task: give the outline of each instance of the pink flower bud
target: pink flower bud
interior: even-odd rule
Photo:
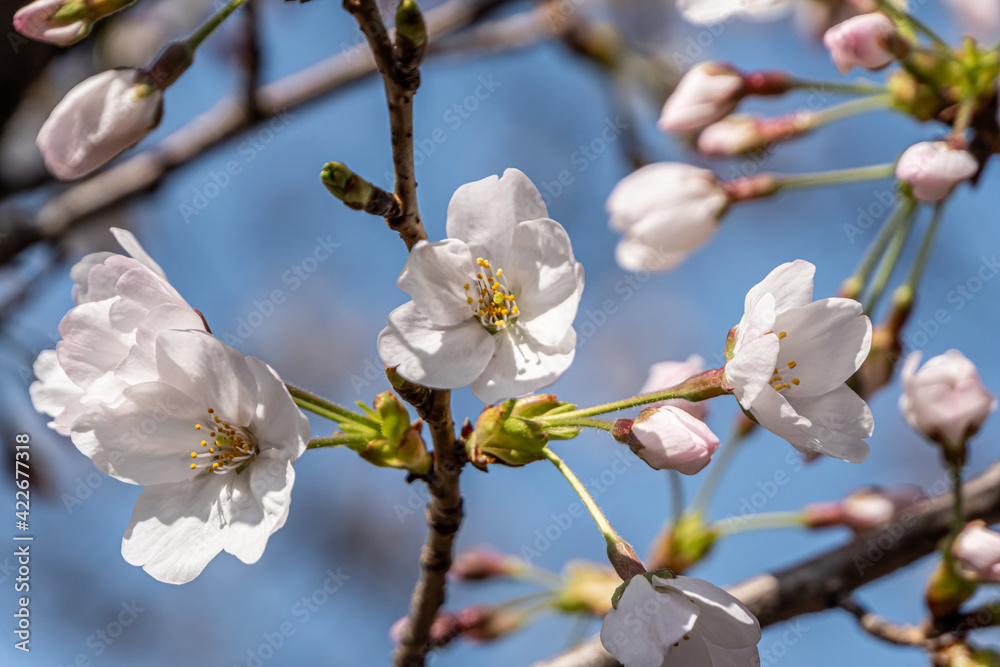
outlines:
[[[13,18],[13,24],[17,32],[33,40],[65,46],[72,44],[82,39],[90,32],[91,23],[88,19],[88,11],[85,3],[63,0],[36,0],[17,11]],[[80,11],[70,11],[77,4]]]
[[[952,547],[952,552],[960,566],[971,574],[975,579],[992,582],[1000,582],[1000,534],[987,528],[983,521],[973,521],[965,526],[956,539]]]
[[[898,404],[908,424],[931,440],[951,449],[964,449],[964,442],[976,433],[997,404],[995,396],[983,385],[975,365],[957,350],[950,350],[944,354],[931,359],[920,369],[921,352],[915,352],[908,357],[901,372],[903,391]]]
[[[659,123],[660,129],[664,131],[687,131],[701,129],[731,113],[737,106],[744,94],[744,80],[742,75],[729,65],[713,62],[704,62],[696,65],[685,74],[664,106]]]
[[[633,452],[654,469],[672,469],[686,475],[693,475],[705,468],[720,445],[720,441],[707,425],[676,406],[664,406],[659,408],[644,410],[634,422],[629,435],[629,445]]]
[[[889,48],[889,40],[895,38],[898,32],[894,23],[882,13],[872,13],[851,18],[833,27],[826,32],[823,40],[830,52],[836,66],[842,73],[846,73],[856,65],[870,70],[877,70],[885,67],[895,60],[896,56]]]
[[[686,361],[682,362],[669,361],[657,363],[650,367],[648,377],[640,392],[641,394],[650,393],[670,388],[704,371],[705,367],[704,359],[698,355],[691,355]],[[652,408],[670,405],[680,408],[697,419],[704,420],[707,414],[707,401],[693,402],[683,399],[672,399],[648,405]]]
[[[959,183],[973,176],[979,169],[978,161],[966,150],[952,148],[944,141],[918,143],[905,150],[898,161],[896,174],[898,178],[909,183],[912,187],[914,196],[922,201],[933,202],[939,201],[948,196]]]
[[[751,114],[733,114],[705,128],[699,136],[697,146],[702,154],[714,156],[727,156],[736,155],[766,148],[771,143],[791,138],[807,131],[813,127],[815,114],[803,112],[772,118],[764,118]]]
[[[448,574],[459,580],[476,581],[499,577],[510,576],[518,571],[524,563],[519,558],[498,552],[486,547],[477,547],[463,551],[457,555]]]
[[[920,487],[913,485],[899,485],[886,488],[871,487],[853,492],[843,502],[844,524],[859,532],[880,526],[895,519],[912,506],[927,499],[927,495]]]
[[[39,131],[36,142],[43,155],[48,168],[58,179],[67,180],[79,178],[97,169],[138,142],[159,123],[162,110],[162,91],[158,89],[150,91],[139,85],[139,71],[132,69],[106,71],[86,79],[71,90],[57,105]]]

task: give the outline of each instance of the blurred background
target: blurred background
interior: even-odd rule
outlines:
[[[204,313],[217,336],[272,365],[284,379],[346,405],[388,389],[374,343],[389,311],[408,299],[394,284],[406,250],[379,219],[350,211],[324,191],[317,176],[325,161],[339,160],[383,186],[391,166],[382,82],[370,76],[239,134],[170,173],[155,189],[73,227],[71,232],[6,257],[0,272],[0,363],[3,367],[1,428],[8,447],[14,433],[30,433],[35,475],[32,487],[31,655],[15,651],[10,633],[0,646],[2,663],[50,665],[380,665],[388,662],[390,625],[405,614],[425,533],[422,485],[406,486],[402,472],[370,467],[349,450],[310,450],[298,465],[291,515],[254,566],[223,553],[192,583],[177,587],[157,582],[120,556],[120,540],[140,489],[105,477],[69,441],[50,431],[27,399],[33,358],[58,339],[57,325],[71,304],[69,269],[85,252],[115,248],[108,226],[130,227],[190,303]],[[588,278],[576,325],[580,343],[575,364],[551,390],[583,406],[637,392],[651,363],[699,354],[717,367],[728,329],[740,319],[745,292],[779,263],[802,257],[817,264],[816,295],[830,297],[859,261],[885,211],[866,224],[865,213],[891,185],[887,182],[797,192],[735,208],[712,241],[667,275],[624,274],[616,265],[603,202],[614,185],[641,161],[680,160],[706,165],[725,178],[768,171],[802,172],[887,162],[912,143],[944,134],[941,126],[917,124],[887,111],[847,120],[753,159],[706,161],[677,138],[659,135],[654,124],[676,72],[701,59],[728,60],[743,69],[782,68],[806,78],[837,80],[836,68],[801,18],[767,23],[732,22],[714,29],[685,25],[666,2],[562,0],[553,7],[588,29],[568,32],[524,2],[505,3],[477,24],[509,28],[456,38],[448,52],[427,59],[415,103],[415,137],[421,213],[431,239],[443,238],[446,206],[456,187],[515,166],[525,172],[544,194],[551,217],[566,226]],[[211,9],[204,0],[142,0],[67,52],[8,39],[12,53],[3,57],[2,222],[5,239],[66,186],[47,182],[32,139],[49,109],[76,82],[109,66],[146,63],[170,37],[187,32]],[[710,508],[713,517],[798,508],[808,502],[838,499],[859,485],[911,482],[940,493],[946,480],[935,451],[905,427],[896,407],[899,389],[894,382],[871,401],[877,424],[870,459],[860,466],[827,459],[805,465],[785,441],[762,431],[746,442]],[[964,185],[951,202],[912,317],[907,344],[931,356],[955,347],[977,363],[987,386],[1000,393],[1000,357],[995,352],[1000,279],[970,283],[1000,250],[998,178],[992,164],[975,190]],[[604,542],[588,517],[559,521],[576,496],[550,465],[462,473],[466,512],[458,547],[488,544],[557,572],[573,559],[603,560]],[[621,448],[608,437],[589,432],[556,448],[583,480],[603,480],[597,499],[621,534],[643,552],[670,512],[666,478],[637,461],[620,475],[610,470]],[[316,0],[303,4],[255,0],[263,82],[275,81],[357,45],[361,34],[339,3]],[[834,611],[769,628],[760,645],[764,665],[927,664],[921,651],[888,647],[862,634],[845,613]],[[132,153],[149,149],[244,85],[239,64],[248,42],[238,15],[200,50],[195,65],[166,93],[164,122]],[[754,532],[725,540],[691,573],[721,585],[800,561],[850,538],[846,531],[786,531]],[[458,642],[430,658],[436,666],[521,666],[556,653],[598,629],[599,622],[544,615],[536,623],[493,644]],[[922,585],[933,564],[927,559],[860,591],[859,598],[883,616],[905,623],[922,619]],[[595,22],[611,22],[643,60],[617,77],[586,51],[587,36],[614,36]],[[499,601],[533,589],[505,584],[451,586],[447,608]],[[973,442],[970,471],[978,472],[1000,454],[1000,418],[994,418]],[[0,617],[16,609],[12,547],[0,548]],[[954,43],[961,32],[938,2],[923,2],[917,14]],[[709,423],[720,436],[728,432],[738,406],[731,398],[712,401]],[[807,92],[744,107],[779,114],[812,104]],[[453,397],[456,421],[477,415],[482,405],[465,389]],[[3,484],[13,507],[13,454],[6,453]],[[319,595],[332,572],[341,584],[334,595]],[[330,433],[330,423],[316,419],[313,437]],[[277,289],[287,298],[276,308],[265,303]],[[947,324],[930,326],[937,310],[946,310]],[[971,298],[955,297],[957,287],[978,288]],[[684,480],[690,498],[702,478]]]

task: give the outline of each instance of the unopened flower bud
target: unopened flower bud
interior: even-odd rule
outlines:
[[[63,46],[67,46],[78,42],[89,34],[95,21],[123,8],[131,4],[135,0],[36,0],[17,11],[13,18],[13,25],[19,33],[34,40]]]
[[[611,608],[611,597],[622,582],[612,568],[585,561],[573,561],[566,566],[563,573],[565,585],[558,590],[554,603],[557,608],[568,613],[584,612],[600,618],[606,615]]]
[[[485,605],[475,605],[452,612],[444,611],[439,612],[432,624],[430,634],[430,643],[435,647],[440,648],[446,646],[459,637],[463,637],[476,641],[488,641],[499,638],[521,627],[526,620],[523,613],[515,610],[511,611]],[[405,616],[392,625],[389,634],[392,641],[397,643],[401,640],[409,619]]]
[[[380,423],[380,435],[367,443],[353,448],[366,460],[375,465],[406,470],[417,475],[426,475],[433,465],[433,458],[421,436],[422,420],[417,420],[411,424],[405,405],[389,390],[376,396],[373,402],[375,413],[370,412]]]
[[[842,502],[819,503],[806,506],[803,510],[806,525],[813,528],[835,525],[846,526],[859,533],[881,526],[897,518],[914,505],[928,498],[921,488],[913,485],[900,485],[886,488],[871,487],[860,489],[850,494]]]
[[[705,424],[680,408],[673,406],[663,406],[642,411],[629,430],[628,444],[632,451],[654,469],[660,470],[667,469],[676,470],[686,475],[693,475],[705,468],[720,445],[720,441]]]
[[[682,362],[669,361],[657,363],[650,367],[647,379],[640,391],[640,395],[659,391],[673,387],[698,374],[705,370],[705,360],[698,355],[691,355],[686,361]],[[707,415],[708,410],[706,401],[694,402],[683,399],[670,399],[665,401],[654,403],[647,406],[655,408],[667,405],[672,405],[683,410],[697,419],[704,420]]]
[[[696,65],[685,74],[664,106],[659,123],[660,129],[664,131],[682,131],[699,130],[724,117],[734,111],[745,93],[743,76],[734,68],[724,63],[704,62]]]
[[[931,575],[928,581],[925,597],[926,603],[932,615],[936,618],[943,618],[956,613],[964,602],[971,598],[977,588],[975,583],[959,575],[946,562],[941,561]]]
[[[401,0],[397,6],[395,15],[396,33],[395,41],[400,69],[409,72],[417,67],[423,59],[426,50],[427,40],[427,28],[422,14],[415,0]]]
[[[802,112],[773,118],[764,118],[754,114],[733,114],[705,128],[699,135],[697,145],[701,153],[712,156],[730,156],[762,150],[772,143],[789,139],[804,134],[814,127],[816,114],[809,112]]]
[[[718,531],[704,521],[704,515],[699,512],[690,512],[684,514],[674,526],[661,533],[654,542],[649,559],[651,568],[667,568],[679,574],[684,572],[702,560],[710,551],[718,537]]]
[[[905,43],[900,41],[897,28],[891,19],[881,13],[872,13],[853,17],[833,27],[826,32],[823,40],[830,52],[836,66],[842,73],[846,73],[856,65],[871,70],[876,70],[884,68],[905,52]]]
[[[937,202],[947,197],[958,184],[970,178],[978,172],[979,165],[975,157],[966,150],[951,147],[946,141],[934,141],[915,144],[902,153],[898,161],[896,174],[899,179],[908,183],[912,186],[913,195],[919,200],[927,202]]]
[[[321,172],[321,180],[328,191],[343,202],[350,208],[361,211],[369,201],[372,191],[372,184],[356,174],[344,164],[337,162],[327,162]]]
[[[934,357],[920,368],[921,352],[914,352],[908,357],[901,372],[903,391],[899,401],[899,407],[908,424],[932,441],[941,445],[948,460],[957,463],[965,462],[965,442],[977,432],[990,414],[997,406],[997,399],[983,384],[975,365],[957,350],[950,350],[944,354]]]
[[[973,521],[965,526],[952,545],[952,552],[963,573],[976,580],[986,582],[1000,583],[1000,533],[987,528],[984,521]]]
[[[149,89],[141,83],[139,71],[132,69],[105,71],[89,78],[74,87],[56,106],[39,131],[36,141],[50,172],[64,181],[79,178],[99,168],[141,140],[159,123],[162,112],[162,90]]]
[[[459,580],[470,581],[479,581],[499,577],[506,577],[515,575],[525,567],[524,561],[517,557],[495,551],[486,547],[476,547],[460,552],[455,558],[452,566],[449,570],[449,575]]]

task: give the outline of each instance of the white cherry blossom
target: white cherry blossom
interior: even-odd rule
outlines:
[[[625,667],[755,667],[761,664],[756,646],[761,637],[759,622],[740,601],[722,589],[702,580],[684,576],[669,577],[669,571],[658,571],[631,577],[604,620],[600,635],[602,645]]]
[[[873,417],[866,403],[844,383],[867,358],[871,343],[871,324],[860,303],[851,299],[833,298],[812,301],[815,266],[802,259],[779,266],[747,294],[744,314],[738,326],[731,359],[725,365],[725,376],[740,404],[766,429],[778,435],[803,452],[820,453],[853,462],[862,462],[867,456],[870,448],[864,439],[871,436],[874,428]]]
[[[115,405],[95,401],[74,422],[71,435],[74,443],[102,471],[122,481],[145,486],[138,499],[122,543],[122,556],[160,581],[179,584],[194,579],[221,550],[232,554],[247,564],[258,561],[271,534],[285,524],[294,477],[292,464],[308,446],[310,431],[308,419],[298,410],[280,378],[268,365],[252,357],[247,357],[202,330],[163,330],[156,337],[153,355],[144,357],[139,381],[129,382]]]
[[[392,311],[377,343],[382,360],[409,380],[434,388],[457,388],[470,385],[474,394],[486,403],[524,395],[553,383],[569,366],[575,354],[576,335],[572,325],[583,288],[583,268],[574,258],[569,238],[562,226],[548,217],[542,198],[527,176],[515,169],[508,169],[500,179],[494,176],[459,187],[448,206],[447,239],[437,242],[420,241],[413,247],[397,283],[413,300]]]

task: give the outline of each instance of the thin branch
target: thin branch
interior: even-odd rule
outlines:
[[[246,113],[243,94],[227,98],[154,146],[63,190],[34,214],[8,206],[0,212],[0,265],[7,263],[22,250],[38,242],[59,237],[72,227],[137,195],[154,189],[165,176],[217,146],[249,129],[359,81],[376,71],[375,62],[366,47],[357,47],[341,53],[289,76],[259,88],[256,97],[260,116],[255,120]],[[433,38],[452,33],[476,22],[485,15],[510,0],[449,0],[426,13],[429,35]],[[427,52],[447,52],[432,45]]]
[[[927,635],[924,628],[907,624],[896,624],[864,608],[854,600],[848,597],[840,603],[841,607],[855,617],[860,628],[870,635],[874,637],[895,645],[906,646],[925,647],[928,641]]]
[[[940,540],[948,534],[951,529],[953,501],[950,493],[916,505],[900,518],[881,528],[861,535],[851,542],[808,561],[777,572],[760,574],[728,589],[746,604],[764,627],[805,614],[821,612],[838,606],[853,591],[892,573],[935,551]],[[990,524],[1000,521],[1000,461],[965,485],[965,516],[967,520],[981,519]],[[592,638],[572,650],[557,657],[536,663],[534,667],[613,667],[618,664],[602,647],[598,639]]]

